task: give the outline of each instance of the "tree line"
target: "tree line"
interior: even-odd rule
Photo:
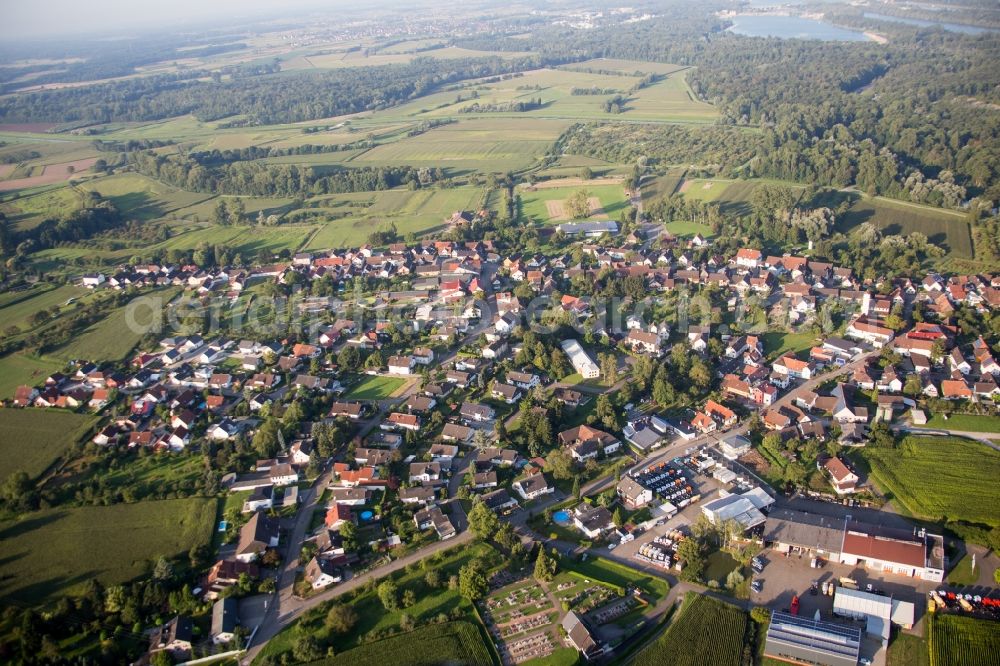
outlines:
[[[365,167],[334,170],[292,165],[275,165],[252,161],[242,161],[211,166],[205,166],[192,156],[172,155],[168,156],[147,152],[130,153],[131,164],[141,173],[176,187],[192,191],[234,195],[295,197],[311,194],[325,194],[382,190],[409,184],[418,188],[444,178],[442,169],[423,169],[406,166],[396,167]]]

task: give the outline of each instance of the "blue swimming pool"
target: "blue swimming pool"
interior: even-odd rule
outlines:
[[[368,510],[361,512],[360,516],[362,520],[363,520],[367,521],[372,519],[373,515],[374,515],[372,511]]]
[[[570,517],[568,512],[564,510],[560,510],[553,513],[553,519],[556,523],[561,524],[568,524],[570,521]]]
[[[223,520],[219,522],[218,529],[219,532],[225,532],[227,529],[228,525],[227,521]]]

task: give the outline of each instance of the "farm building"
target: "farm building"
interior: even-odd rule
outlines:
[[[826,621],[816,620],[774,611],[772,616],[766,637],[764,655],[771,658],[792,663],[825,666],[857,666],[860,654],[861,640],[861,629]]]
[[[872,527],[851,521],[846,524],[839,562],[852,566],[863,566],[872,570],[937,582],[941,582],[944,577],[944,565],[943,538],[938,535],[927,534],[924,530],[913,532]]]
[[[866,633],[888,640],[892,623],[907,630],[913,626],[915,615],[914,603],[897,600],[889,597],[842,587],[837,587],[834,597],[833,613],[839,616],[866,621]]]
[[[821,557],[850,566],[860,566],[876,571],[937,582],[942,581],[944,576],[944,560],[943,537],[922,531],[908,531],[864,524],[849,519],[825,516],[781,508],[768,516],[763,535],[764,540],[780,552],[800,552]]]
[[[720,496],[702,505],[702,511],[712,524],[720,524],[729,520],[735,520],[746,530],[752,529],[765,523],[766,519],[760,509],[766,509],[775,501],[763,491],[757,492],[758,488],[743,494],[730,494],[724,490],[720,490]]]
[[[818,515],[787,509],[780,509],[771,513],[767,518],[763,538],[766,543],[771,543],[778,552],[786,552],[799,550],[831,559],[838,559],[843,541],[845,519]]]

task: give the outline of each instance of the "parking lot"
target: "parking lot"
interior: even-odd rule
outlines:
[[[940,584],[917,579],[891,575],[886,575],[857,566],[850,566],[824,561],[819,569],[810,568],[811,555],[802,553],[791,553],[787,555],[772,549],[765,549],[760,555],[767,561],[762,573],[753,576],[764,583],[761,592],[752,594],[752,602],[780,610],[789,608],[793,597],[798,595],[800,600],[800,615],[811,616],[818,610],[827,618],[832,614],[833,597],[821,595],[822,585],[845,577],[856,581],[863,591],[868,584],[900,600],[914,603],[917,623],[926,611],[926,596],[929,591],[937,588]],[[815,596],[809,593],[813,580],[820,585],[820,593]]]

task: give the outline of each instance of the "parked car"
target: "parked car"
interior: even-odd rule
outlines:
[[[751,583],[751,587],[752,591],[758,593],[762,591],[762,586],[763,584],[761,580],[757,579]]]

